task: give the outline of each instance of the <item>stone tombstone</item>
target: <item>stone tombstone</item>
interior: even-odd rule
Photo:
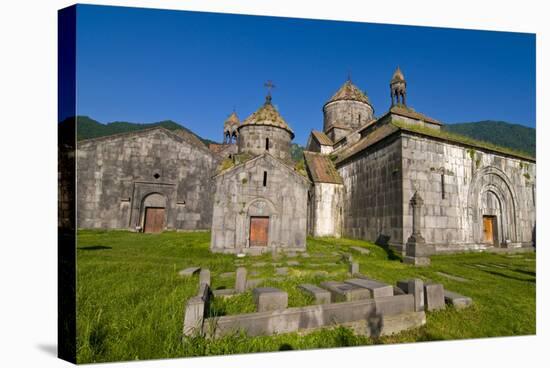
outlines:
[[[359,267],[359,263],[355,262],[351,262],[349,266],[349,271],[352,276],[359,273],[360,272]]]
[[[246,268],[242,267],[238,267],[236,271],[235,290],[237,293],[241,293],[246,291],[247,277],[247,272]]]
[[[414,296],[415,306],[415,312],[424,311],[424,304],[425,300],[424,293],[424,285],[422,279],[410,279],[412,280],[398,281],[397,286],[399,288],[408,294],[412,294]]]
[[[282,310],[287,308],[288,304],[288,294],[284,291],[276,288],[268,287],[261,288],[256,288],[253,290],[253,294],[257,312],[261,312],[278,310]]]
[[[435,249],[433,245],[429,244],[426,244],[425,240],[422,235],[420,230],[421,210],[424,202],[420,194],[416,191],[410,201],[410,204],[412,208],[412,234],[408,239],[406,245],[406,255],[404,258],[404,262],[408,264],[412,264],[416,266],[426,266],[430,264],[429,256],[435,253]]]
[[[199,285],[203,284],[211,285],[211,274],[210,270],[206,269],[201,269],[199,276]]]
[[[444,289],[442,284],[429,283],[424,286],[424,296],[425,300],[424,304],[427,311],[431,311],[443,309],[445,308]]]
[[[302,284],[298,287],[307,294],[311,295],[315,300],[315,304],[329,304],[331,301],[331,293],[328,291],[317,286],[310,284]]]

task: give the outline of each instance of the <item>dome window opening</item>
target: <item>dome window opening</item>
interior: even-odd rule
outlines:
[[[265,150],[268,151],[269,151],[269,138],[266,138],[265,141]]]
[[[263,176],[263,186],[266,187],[267,185],[267,171],[264,171]]]

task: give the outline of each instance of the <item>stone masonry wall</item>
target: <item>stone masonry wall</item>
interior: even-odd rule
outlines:
[[[416,189],[424,200],[420,225],[422,234],[427,243],[435,244],[437,252],[484,248],[489,244],[483,244],[483,215],[495,216],[497,220],[498,245],[508,247],[531,245],[534,236],[535,218],[535,182],[536,168],[535,163],[484,151],[460,146],[410,134],[403,134],[401,141],[403,156],[403,237],[400,241],[405,244],[412,231],[412,209],[409,202]]]
[[[305,250],[307,227],[307,197],[310,184],[309,180],[292,171],[293,170],[267,154],[265,154],[233,168],[219,175],[215,178],[216,189],[215,193],[211,245],[212,251],[231,253],[239,251],[252,251],[249,247],[250,221],[250,216],[269,216],[268,246],[254,251],[260,252],[278,248]],[[268,173],[265,187],[264,184],[264,172]]]
[[[324,132],[326,133],[330,127],[336,124],[347,127],[351,130],[358,128],[362,125],[373,119],[373,109],[367,104],[359,101],[343,100],[340,100],[331,102],[325,105],[323,109],[324,117]]]
[[[382,244],[400,244],[403,238],[402,227],[402,174],[401,143],[393,137],[366,150],[352,158],[339,164],[337,168],[344,181],[345,191],[344,207],[343,236],[373,241],[377,241]]]
[[[213,187],[210,181],[218,162],[210,152],[188,142],[184,139],[163,129],[154,129],[138,132],[88,140],[78,143],[77,158],[77,185],[78,227],[86,228],[135,229],[143,224],[143,204],[149,194],[159,193],[166,199],[166,229],[188,230],[207,229],[211,226],[213,198]]]
[[[266,150],[266,139],[269,139],[269,154],[277,158],[284,160],[291,160],[290,152],[291,144],[291,134],[286,130],[276,127],[260,125],[247,125],[239,128],[239,134],[238,143],[239,153],[249,153],[253,155],[258,155],[263,154]]]
[[[342,184],[324,183],[315,183],[313,190],[311,215],[312,227],[312,235],[318,237],[324,236],[341,237],[342,227],[344,188]]]

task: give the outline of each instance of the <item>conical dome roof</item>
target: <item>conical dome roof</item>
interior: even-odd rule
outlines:
[[[331,102],[342,100],[350,100],[362,102],[370,105],[370,101],[364,92],[363,92],[348,79],[341,87],[326,103],[327,104]]]
[[[394,82],[405,81],[404,75],[403,74],[399,67],[399,65],[393,74],[391,82]]]
[[[235,111],[233,111],[224,123],[224,126],[228,126],[239,125],[240,121]]]
[[[271,96],[268,95],[264,104],[255,112],[245,119],[241,126],[258,125],[272,126],[284,129],[291,133],[292,138],[294,138],[294,133],[280,114],[275,107],[271,104]]]

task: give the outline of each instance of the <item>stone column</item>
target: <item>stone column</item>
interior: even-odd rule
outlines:
[[[416,266],[426,266],[430,264],[430,260],[428,256],[435,253],[435,247],[432,245],[426,244],[425,240],[421,234],[420,228],[421,214],[421,208],[423,204],[423,200],[419,194],[416,191],[410,201],[413,212],[412,227],[413,227],[411,236],[408,238],[406,246],[406,255],[403,261],[408,264],[412,264]]]

